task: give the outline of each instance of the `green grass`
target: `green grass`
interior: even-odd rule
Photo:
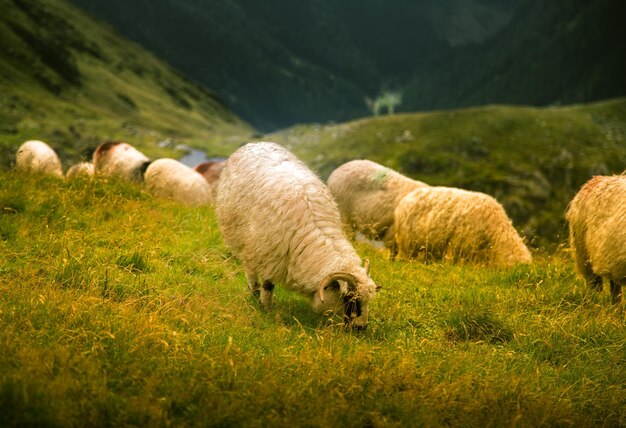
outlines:
[[[136,185],[101,179],[69,182],[8,172],[0,174],[0,426],[494,426],[622,426],[626,424],[626,337],[624,305],[611,305],[608,291],[598,294],[587,289],[574,271],[568,248],[536,252],[534,264],[507,270],[495,270],[472,265],[426,264],[389,260],[387,254],[356,242],[357,252],[371,259],[373,278],[384,287],[372,303],[370,326],[362,333],[343,331],[340,320],[313,313],[304,298],[278,287],[274,310],[264,313],[248,293],[241,267],[222,241],[212,208],[190,208],[153,198]]]

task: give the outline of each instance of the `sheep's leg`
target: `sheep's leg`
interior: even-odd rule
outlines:
[[[392,224],[386,231],[382,239],[384,246],[389,249],[390,253],[390,260],[395,260],[398,254],[398,247],[396,242],[394,228]]]
[[[598,292],[601,292],[603,288],[603,282],[602,277],[594,273],[590,259],[584,245],[580,244],[575,245],[575,261],[578,269],[581,274],[585,280],[586,284],[592,289]]]
[[[255,275],[250,273],[246,272],[246,276],[248,287],[251,293],[256,299],[260,299],[260,285],[258,281],[256,281]]]
[[[626,282],[626,280],[617,281],[611,280],[610,283],[610,287],[612,299],[612,302],[615,304],[620,302],[621,301],[622,291],[622,282]]]
[[[274,288],[275,287],[273,283],[269,281],[265,281],[260,289],[260,304],[263,309],[270,309],[272,305]]]
[[[591,288],[592,289],[598,292],[601,292],[603,288],[603,281],[602,277],[594,274],[590,274],[585,277],[587,283]]]

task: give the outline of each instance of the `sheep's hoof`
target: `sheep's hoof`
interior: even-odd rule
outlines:
[[[345,326],[345,328],[349,330],[363,332],[367,329],[367,325],[358,325],[346,323]]]

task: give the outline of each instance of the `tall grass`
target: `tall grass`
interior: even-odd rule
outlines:
[[[248,294],[241,267],[222,242],[212,208],[188,208],[150,197],[137,185],[102,179],[71,182],[0,172],[0,426],[442,426],[618,426],[626,424],[626,336],[624,306],[610,304],[610,295],[591,292],[575,273],[567,249],[561,248],[553,253],[537,252],[533,265],[500,271],[473,265],[425,264],[389,260],[386,254],[361,243],[355,244],[360,255],[371,258],[373,278],[384,287],[372,304],[370,325],[365,332],[345,332],[339,320],[312,312],[306,299],[278,287],[274,310],[264,313]]]

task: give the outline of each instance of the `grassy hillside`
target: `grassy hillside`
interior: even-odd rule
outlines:
[[[361,120],[330,126],[308,125],[298,126],[267,136],[267,139],[283,143],[312,165],[325,178],[340,164],[356,158],[369,158],[429,184],[460,187],[485,192],[494,196],[503,204],[519,230],[536,245],[562,242],[567,237],[563,214],[568,203],[581,185],[595,174],[615,174],[626,170],[626,98],[599,103],[555,108],[535,108],[504,106],[493,106],[427,113],[394,115]]]
[[[104,180],[69,182],[0,171],[0,409],[0,426],[481,426],[624,426],[626,422],[626,337],[624,307],[611,305],[608,292],[599,295],[586,289],[566,251],[535,254],[535,264],[505,271],[471,266],[393,262],[369,247],[357,245],[358,252],[372,261],[372,277],[384,287],[370,306],[371,322],[365,333],[344,332],[339,320],[312,313],[305,300],[278,287],[274,310],[264,314],[248,294],[241,266],[223,245],[212,208],[189,208],[153,198],[134,185]]]
[[[121,37],[109,28],[98,23],[63,0],[30,1],[26,0],[0,0],[0,157],[0,168],[6,168],[19,144],[28,139],[43,139],[59,152],[66,165],[75,162],[105,139],[124,139],[134,144],[151,156],[180,154],[169,148],[160,148],[156,143],[170,139],[174,144],[185,143],[218,154],[227,154],[253,130],[226,108],[213,93],[191,82],[143,49]]]

